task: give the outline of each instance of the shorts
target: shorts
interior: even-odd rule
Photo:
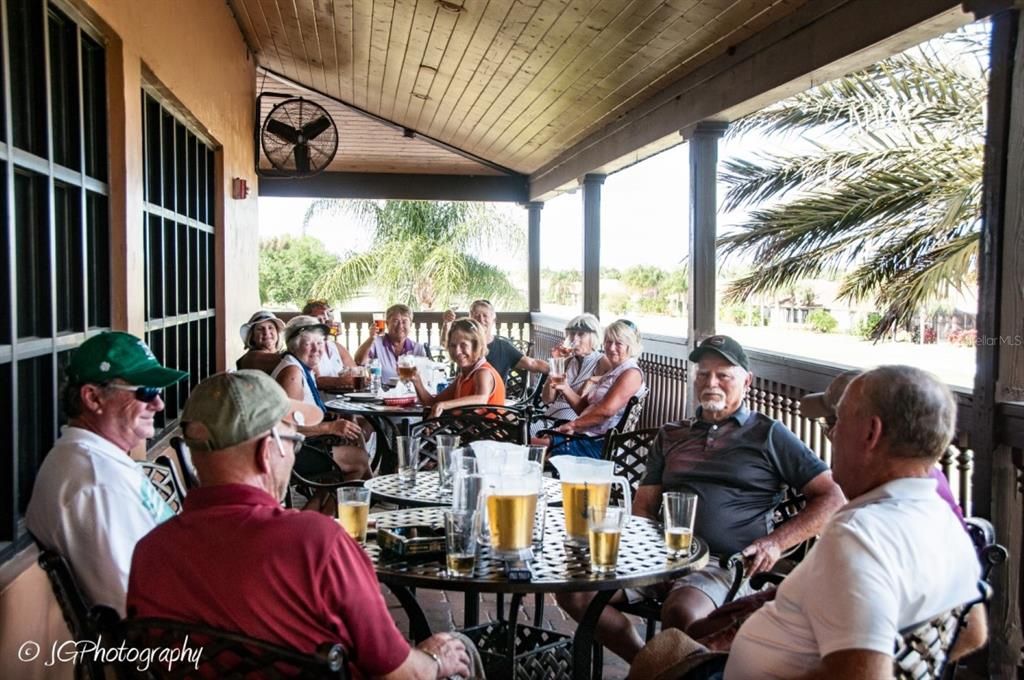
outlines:
[[[691,573],[671,582],[635,589],[627,589],[623,591],[628,601],[633,603],[647,599],[656,599],[663,600],[673,591],[680,588],[689,587],[695,588],[706,594],[712,601],[716,608],[722,606],[733,582],[734,572],[719,565],[716,557],[712,556],[711,560],[705,568]],[[748,579],[744,579],[735,597],[738,598],[755,592],[749,585]]]
[[[569,438],[563,435],[551,435],[551,443],[549,448],[552,456],[565,455],[602,459],[605,442],[604,438]]]

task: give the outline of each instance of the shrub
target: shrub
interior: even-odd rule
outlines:
[[[719,316],[721,320],[736,325],[745,325],[747,322],[747,310],[742,305],[736,304],[723,306],[720,310]]]
[[[860,320],[856,325],[854,330],[854,334],[860,337],[867,339],[871,338],[881,320],[881,314],[877,312],[870,312],[866,318]]]
[[[807,322],[814,331],[821,333],[831,333],[835,331],[838,326],[838,322],[828,311],[819,308],[810,312],[807,318]]]

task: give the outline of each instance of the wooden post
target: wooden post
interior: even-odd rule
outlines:
[[[584,220],[583,229],[584,233],[583,252],[583,311],[600,316],[600,224],[601,190],[606,175],[590,174],[584,176],[582,183],[582,193]]]
[[[542,202],[531,202],[526,205],[528,212],[528,308],[531,313],[539,313],[541,308],[540,250],[540,231]]]
[[[1019,294],[1024,276],[1024,258],[1020,253],[1024,236],[1024,148],[1024,46],[1019,39],[1021,18],[1019,11],[1002,11],[993,17],[990,57],[991,66],[985,151],[981,239],[979,250],[979,300],[976,354],[977,360],[972,412],[971,445],[975,452],[975,466],[972,484],[973,514],[992,518],[998,541],[1010,550],[1010,559],[993,573],[994,593],[989,609],[989,672],[991,677],[1016,677],[1022,642],[1020,605],[1022,515],[1021,491],[1011,449],[997,438],[998,402],[1024,400],[1024,350],[1019,339],[1024,335],[1024,305]]]
[[[718,141],[728,127],[727,123],[705,121],[681,132],[689,144],[689,275],[687,344],[691,352],[699,340],[716,333],[716,261],[717,203],[716,196]],[[687,385],[686,415],[693,416],[696,406],[693,390],[693,380],[689,379]]]

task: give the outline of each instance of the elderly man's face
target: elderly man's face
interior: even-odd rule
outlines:
[[[727,417],[739,409],[751,380],[750,374],[740,367],[733,365],[723,358],[716,355],[706,355],[698,363],[695,381],[695,391],[701,407],[706,414],[718,417]]]
[[[94,415],[100,422],[104,436],[124,450],[131,450],[155,435],[155,415],[164,409],[164,402],[160,396],[148,402],[138,400],[134,392],[115,389],[100,389],[99,406]],[[116,380],[115,383],[127,385],[124,380]]]
[[[872,419],[859,408],[862,404],[863,382],[858,378],[847,387],[838,405],[836,423],[829,433],[833,448],[833,478],[849,499],[855,498],[866,490],[864,476],[872,466],[867,449],[867,443]]]
[[[488,338],[490,338],[493,331],[496,315],[492,308],[482,305],[478,305],[470,310],[470,317],[474,320],[481,324]]]

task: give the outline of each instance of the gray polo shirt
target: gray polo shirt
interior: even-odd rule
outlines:
[[[723,423],[714,424],[700,419],[700,411],[694,420],[667,424],[661,428],[647,459],[646,473],[640,485],[661,485],[664,491],[682,491],[696,493],[699,497],[696,514],[695,531],[716,554],[731,554],[743,549],[756,539],[766,535],[772,530],[772,510],[781,501],[787,486],[799,490],[828,467],[780,422],[750,410],[744,405]]]

